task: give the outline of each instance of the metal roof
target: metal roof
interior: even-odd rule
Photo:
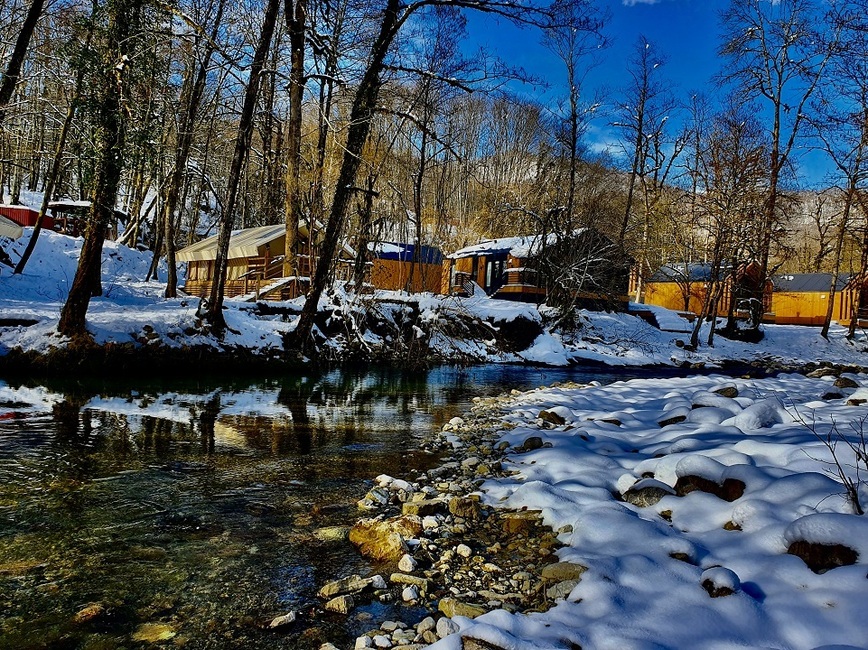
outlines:
[[[816,292],[820,293],[829,292],[832,279],[832,274],[828,273],[811,273],[807,274],[785,274],[772,277],[775,292],[780,292],[797,293]],[[845,275],[839,275],[836,287],[836,291],[842,290],[847,283],[849,276]]]

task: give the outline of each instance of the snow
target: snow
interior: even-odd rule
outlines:
[[[832,457],[820,438],[833,429],[858,446],[868,407],[847,405],[847,399],[817,400],[830,382],[789,373],[775,378],[734,380],[717,376],[636,380],[583,388],[545,388],[520,394],[503,406],[503,439],[515,445],[536,434],[553,446],[506,457],[507,478],[490,479],[481,486],[482,499],[492,507],[537,510],[565,543],[557,559],[589,567],[567,598],[556,602],[548,612],[523,615],[494,610],[473,620],[456,618],[461,631],[431,646],[432,650],[459,650],[462,635],[501,644],[505,648],[566,648],[570,642],[586,648],[866,648],[868,625],[862,606],[868,595],[868,517],[857,515],[830,463]],[[814,574],[799,557],[786,553],[791,542],[798,541],[845,545],[858,553],[857,563]],[[682,476],[700,476],[720,485],[729,478],[745,482],[745,494],[731,502],[698,490],[677,497],[674,484]],[[657,424],[675,409],[709,400],[711,394],[723,399],[716,405],[696,408],[736,414],[721,423],[689,420],[663,427]],[[661,501],[639,508],[616,497],[630,489],[661,488]],[[851,478],[857,480],[854,452],[842,442],[837,452]],[[566,426],[552,427],[535,417],[542,410],[556,410],[568,420]],[[713,391],[735,387],[738,398],[724,398]],[[599,420],[600,413],[620,420],[621,426]],[[868,386],[868,375],[852,375],[862,386]]]
[[[764,326],[765,337],[758,345],[716,337],[714,347],[702,345],[695,351],[683,349],[687,332],[669,331],[688,321],[668,310],[635,305],[652,311],[662,330],[631,314],[579,311],[575,331],[552,331],[546,324],[558,320],[558,314],[546,306],[495,299],[480,292],[468,298],[383,291],[361,297],[338,287],[323,296],[319,307],[345,320],[350,334],[328,339],[329,352],[339,356],[346,347],[359,344],[374,352],[394,347],[392,339],[369,330],[359,331],[355,323],[365,322],[371,312],[384,321],[403,321],[409,313],[418,311],[418,320],[413,324],[417,339],[426,343],[432,356],[445,360],[568,366],[574,364],[602,363],[611,366],[663,365],[676,366],[700,365],[713,366],[730,361],[793,364],[819,361],[862,366],[866,347],[864,331],[852,342],[845,340],[846,329],[833,324],[828,341],[814,328],[794,326]],[[295,328],[297,316],[261,316],[245,298],[226,299],[224,313],[230,329],[222,340],[203,332],[196,314],[199,299],[191,296],[164,299],[164,283],[157,281],[144,282],[153,255],[107,241],[103,253],[103,296],[92,299],[86,323],[96,342],[175,347],[189,346],[208,347],[218,351],[242,347],[265,357],[283,352],[284,335]],[[14,349],[44,353],[67,342],[54,331],[76,270],[82,240],[43,230],[24,275],[12,275],[10,268],[0,265],[0,314],[4,320],[22,323],[0,327],[0,355]],[[496,331],[505,325],[520,327],[525,321],[542,331],[526,349],[508,352],[497,345]],[[21,239],[1,243],[13,262],[18,261],[33,231],[28,227]],[[474,319],[486,325],[467,337],[456,333],[455,320]],[[290,314],[300,311],[302,298],[277,304]],[[743,417],[761,420],[774,415],[771,410],[759,408]],[[719,413],[710,411],[690,417],[720,423]],[[707,335],[707,323],[700,334]]]

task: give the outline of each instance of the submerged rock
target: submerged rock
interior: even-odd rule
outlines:
[[[355,545],[363,556],[376,560],[398,560],[408,550],[404,539],[418,536],[423,531],[420,517],[402,516],[384,520],[374,519],[362,519],[351,529],[348,536],[350,541]]]

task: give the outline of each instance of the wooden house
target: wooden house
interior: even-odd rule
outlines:
[[[868,276],[860,273],[849,277],[840,292],[836,296],[833,314],[833,318],[842,325],[848,326],[854,313],[857,319],[857,325],[861,327],[868,326]]]
[[[546,237],[531,235],[488,240],[459,250],[447,257],[443,263],[443,284],[441,292],[448,295],[472,295],[479,287],[488,295],[502,299],[532,302],[544,302],[548,293],[547,285],[556,279],[547,276],[577,263],[584,266],[585,278],[577,305],[595,307],[602,301],[608,303],[613,299],[626,303],[627,279],[629,263],[625,263],[625,256],[618,254],[613,243],[593,229],[581,229],[566,237],[551,234]]]
[[[698,263],[664,265],[648,279],[644,287],[644,303],[660,306],[676,311],[699,314],[709,292],[714,286],[712,265]],[[773,288],[771,281],[760,279],[760,265],[756,262],[745,262],[732,269],[724,270],[721,274],[724,285],[717,307],[717,316],[727,317],[731,304],[737,317],[746,317],[748,302],[762,294],[762,310],[765,320],[771,316]]]
[[[36,225],[39,215],[39,211],[25,206],[4,204],[0,206],[0,216],[22,227],[31,227]],[[42,227],[46,229],[53,229],[54,225],[54,220],[49,216],[44,216],[42,223]]]
[[[315,265],[319,252],[319,240],[311,241],[311,234],[306,224],[300,224],[297,251],[298,276],[284,277],[283,267],[286,237],[286,225],[278,224],[234,231],[230,237],[226,281],[224,291],[226,297],[243,297],[279,300],[291,299],[306,292],[315,269]],[[188,294],[203,297],[209,296],[213,282],[219,237],[215,235],[177,251],[176,261],[187,263],[186,283],[182,288]],[[356,253],[351,248],[344,246],[339,249],[335,274],[338,279],[349,280]]]
[[[809,274],[786,274],[773,277],[772,281],[774,289],[772,297],[771,311],[774,322],[778,324],[823,325],[825,319],[830,295],[829,292],[833,274],[825,273],[811,273]],[[847,284],[849,277],[843,276],[838,278],[833,308],[833,318],[840,309],[841,293]]]
[[[425,292],[440,293],[443,255],[438,248],[422,245],[419,251],[419,260],[415,262],[416,248],[413,244],[383,242],[369,245],[370,273],[369,283],[376,289],[399,291],[406,290],[414,293]]]

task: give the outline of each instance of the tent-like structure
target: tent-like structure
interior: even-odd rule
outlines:
[[[23,228],[16,223],[0,215],[0,236],[16,239],[22,236],[23,232]]]
[[[225,297],[251,296],[251,298],[290,299],[304,293],[315,270],[315,263],[319,253],[319,233],[314,232],[313,237],[307,224],[302,222],[299,227],[296,250],[298,274],[291,277],[285,277],[283,265],[286,239],[286,226],[282,224],[257,227],[233,231],[230,237],[226,281],[224,292]],[[190,295],[205,297],[209,295],[213,284],[219,237],[215,235],[180,250],[176,254],[176,261],[187,263],[187,278],[183,290]],[[339,273],[347,277],[356,253],[349,246],[342,246],[339,250],[337,264]]]

